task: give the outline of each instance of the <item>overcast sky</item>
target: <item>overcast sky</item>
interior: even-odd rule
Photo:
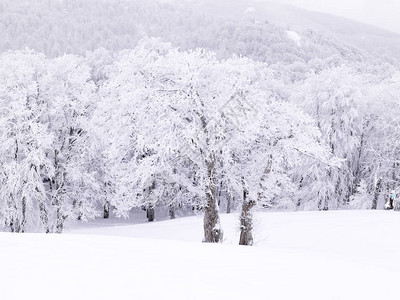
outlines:
[[[274,0],[274,1],[287,3],[311,10],[319,11],[349,18],[390,30],[394,32],[400,33],[400,0]]]

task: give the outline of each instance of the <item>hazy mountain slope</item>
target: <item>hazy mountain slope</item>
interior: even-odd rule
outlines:
[[[400,35],[374,26],[345,18],[323,13],[315,12],[302,9],[291,5],[269,1],[257,0],[223,0],[217,1],[205,0],[195,0],[191,1],[183,0],[175,0],[182,6],[190,5],[195,10],[204,13],[208,15],[221,16],[228,18],[250,18],[261,21],[267,20],[271,23],[289,28],[289,29],[300,32],[311,29],[319,33],[328,34],[337,39],[346,41],[359,47],[367,49],[374,53],[385,54],[389,56],[393,56],[400,57]],[[174,3],[174,0],[169,1]]]
[[[282,26],[291,30],[302,32],[308,29],[342,39],[353,44],[382,51],[395,53],[400,41],[399,35],[368,25],[330,15],[307,11],[293,6],[266,1],[254,0],[235,0],[203,1],[171,0],[161,3],[156,1],[126,0],[114,2],[108,0],[96,1],[98,0],[19,1],[3,0],[0,4],[0,29],[2,36],[0,43],[0,50],[17,49],[27,46],[54,56],[66,52],[83,53],[101,46],[114,50],[124,49],[135,45],[138,39],[143,35],[160,36],[184,40],[188,41],[195,39],[190,35],[200,28],[221,26],[221,20],[235,20],[235,26],[239,26],[240,20],[256,20]],[[202,32],[212,38],[208,29]]]
[[[117,2],[110,0],[30,0],[22,1],[2,0],[0,4],[0,31],[2,35],[0,42],[0,52],[28,47],[52,57],[70,53],[81,55],[102,47],[113,52],[135,47],[139,39],[147,36],[160,38],[185,50],[199,47],[209,49],[217,53],[218,58],[229,58],[233,53],[265,62],[280,73],[284,71],[283,65],[290,66],[289,75],[281,74],[287,82],[304,78],[305,74],[311,69],[317,72],[324,68],[347,64],[374,74],[392,74],[393,68],[400,62],[391,55],[381,55],[395,51],[395,47],[384,46],[398,41],[397,35],[371,26],[332,16],[310,12],[290,6],[269,2],[237,0],[203,1],[172,0],[159,2],[155,0],[121,0]],[[371,45],[380,45],[377,51],[366,51]],[[361,48],[363,42],[368,46]]]

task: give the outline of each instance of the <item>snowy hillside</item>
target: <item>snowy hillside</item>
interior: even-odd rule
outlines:
[[[384,53],[388,56],[396,56],[399,60],[400,56],[400,35],[371,25],[362,23],[352,20],[324,13],[310,11],[286,4],[265,0],[222,0],[218,1],[206,0],[196,0],[192,1],[182,0],[169,0],[168,3],[179,3],[183,6],[188,5],[198,11],[207,15],[220,16],[237,19],[249,18],[262,22],[266,20],[271,23],[282,26],[300,33],[309,30],[333,37],[338,40],[342,40],[361,48],[365,48],[374,53]]]
[[[24,299],[251,299],[398,299],[397,283],[400,272],[400,264],[396,256],[400,249],[400,241],[393,237],[393,229],[400,227],[400,219],[397,213],[377,211],[344,211],[338,212],[282,213],[257,213],[256,234],[259,240],[256,247],[240,247],[229,244],[236,244],[238,237],[236,215],[222,215],[221,221],[226,231],[226,240],[224,245],[202,244],[202,217],[192,217],[141,225],[99,226],[91,229],[80,225],[63,235],[26,234],[22,235],[0,233],[0,263],[2,270],[0,277],[1,298],[9,300]]]
[[[347,56],[346,52],[351,51],[359,52],[366,49],[375,56],[399,59],[400,39],[399,35],[365,24],[327,14],[312,12],[284,4],[267,1],[247,0],[195,1],[179,0],[134,0],[122,0],[117,2],[110,0],[65,0],[55,1],[37,0],[19,1],[3,0],[0,4],[0,29],[2,33],[0,44],[0,51],[21,49],[27,47],[37,50],[51,56],[57,56],[66,53],[84,54],[102,47],[112,51],[117,51],[136,46],[138,40],[146,36],[159,37],[185,49],[200,47],[214,50],[223,57],[228,57],[233,53],[239,54],[266,61],[271,54],[275,63],[276,51],[288,52],[301,57],[306,55],[297,53],[302,49],[291,49],[284,36],[280,31],[287,29],[299,33],[310,44],[325,48],[317,51],[332,51],[337,50],[339,55]],[[249,42],[258,49],[242,45]],[[358,50],[350,48],[354,45]],[[270,47],[273,51],[265,51]]]

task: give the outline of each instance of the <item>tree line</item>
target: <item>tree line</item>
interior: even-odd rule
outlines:
[[[202,49],[183,51],[157,39],[142,39],[134,49],[116,52],[100,49],[83,56],[68,55],[52,58],[31,50],[5,52],[0,55],[0,221],[3,229],[18,232],[32,231],[61,233],[66,221],[89,220],[114,214],[125,218],[133,208],[142,208],[147,211],[148,220],[154,220],[154,207],[167,207],[171,218],[184,206],[204,213],[204,242],[220,242],[224,238],[219,219],[220,212],[240,211],[241,244],[252,245],[252,212],[253,208],[266,209],[311,210],[379,208],[398,183],[398,152],[399,118],[397,113],[400,78],[397,72],[384,76],[343,64],[305,71],[299,80],[288,82],[268,63],[237,56],[219,60],[214,52]],[[289,67],[284,71],[288,74],[293,71]]]

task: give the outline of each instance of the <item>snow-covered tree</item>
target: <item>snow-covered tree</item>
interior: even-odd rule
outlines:
[[[340,169],[334,168],[330,168],[323,170],[310,170],[315,174],[319,172],[319,178],[325,178],[325,182],[332,182],[334,186],[325,191],[324,199],[318,203],[318,209],[336,208],[348,203],[350,196],[354,193],[360,178],[356,178],[359,159],[359,154],[363,145],[361,143],[362,137],[363,121],[362,110],[358,109],[362,106],[362,82],[359,76],[353,72],[350,68],[343,66],[326,70],[312,76],[301,85],[301,91],[297,97],[297,103],[308,113],[317,120],[317,125],[323,134],[323,138],[329,145],[333,154],[345,161]]]
[[[50,60],[48,67],[48,71],[43,90],[43,96],[47,105],[44,119],[48,122],[49,130],[54,134],[54,138],[51,149],[47,155],[53,163],[54,171],[47,179],[49,186],[49,193],[56,211],[56,217],[55,232],[62,232],[64,221],[69,217],[73,219],[91,219],[98,215],[96,208],[99,183],[96,179],[96,171],[92,164],[96,161],[95,150],[95,140],[88,125],[94,104],[93,99],[94,85],[91,80],[90,69],[82,58],[69,55]]]
[[[383,81],[377,82],[372,82],[368,91],[368,101],[364,108],[365,112],[365,117],[363,139],[364,150],[361,154],[360,176],[366,181],[369,194],[373,195],[372,208],[375,209],[383,206],[378,203],[381,198],[385,198],[383,202],[388,201],[391,193],[390,191],[398,188],[399,176],[398,166],[399,156],[399,146],[398,142],[400,134],[399,127],[399,118],[397,112],[399,104],[398,96],[400,89],[400,78],[398,74],[395,75]]]
[[[50,225],[49,221],[52,203],[48,197],[45,183],[43,179],[43,174],[54,174],[54,168],[48,153],[54,138],[48,131],[47,124],[42,123],[42,116],[45,109],[41,96],[41,80],[45,73],[45,56],[30,52],[10,52],[0,56],[0,141],[1,145],[0,150],[1,181],[0,190],[0,217],[2,224],[8,227],[14,232],[20,232],[40,230],[50,232]]]
[[[252,229],[252,215],[251,210],[253,206],[268,207],[273,203],[275,207],[294,208],[298,202],[297,197],[302,190],[297,184],[294,170],[303,168],[311,162],[315,164],[321,164],[326,167],[339,168],[341,163],[333,157],[330,150],[325,144],[313,119],[305,114],[299,112],[299,108],[276,97],[271,92],[267,93],[261,89],[261,93],[253,94],[254,99],[264,99],[257,105],[258,113],[257,121],[253,118],[246,130],[245,139],[238,143],[239,147],[233,148],[234,158],[232,168],[236,170],[238,181],[241,185],[243,197],[240,220],[241,237],[239,243],[243,245],[249,245],[253,244]]]

